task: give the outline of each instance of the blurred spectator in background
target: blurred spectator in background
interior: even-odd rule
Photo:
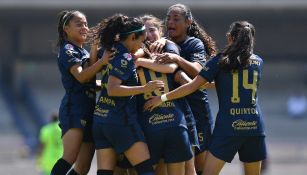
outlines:
[[[304,93],[300,91],[299,91],[289,96],[287,103],[288,116],[291,118],[295,119],[299,118],[303,118],[307,113],[307,99]]]
[[[59,124],[58,119],[58,115],[57,113],[53,113],[50,118],[51,118],[51,121],[41,128],[39,136],[40,146],[39,145],[37,164],[39,169],[42,173],[40,174],[45,175],[49,175],[53,166],[56,162],[62,155],[63,154],[63,150],[61,136],[61,130],[58,124]]]

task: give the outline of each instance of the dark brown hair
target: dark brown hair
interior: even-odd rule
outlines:
[[[116,14],[103,20],[90,30],[90,38],[93,40],[99,39],[100,46],[106,49],[111,50],[114,44],[117,42],[125,40],[131,33],[135,33],[136,37],[137,38],[145,33],[145,30],[138,30],[140,29],[144,26],[143,22],[138,18],[128,17],[121,14]]]
[[[253,53],[254,44],[255,30],[254,26],[248,22],[246,21],[236,21],[231,24],[228,33],[227,31],[227,36],[231,38],[232,42],[229,43],[223,50],[219,55],[221,57],[220,64],[224,69],[229,70],[237,69],[240,67],[244,67],[248,64],[248,60]]]

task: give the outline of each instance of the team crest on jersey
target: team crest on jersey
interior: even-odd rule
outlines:
[[[124,58],[125,58],[129,61],[132,60],[132,55],[129,53],[125,53],[123,54]]]
[[[74,49],[73,45],[69,44],[66,44],[64,47],[65,49],[70,50],[74,50]]]

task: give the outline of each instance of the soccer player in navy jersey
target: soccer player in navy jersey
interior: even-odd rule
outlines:
[[[168,92],[176,87],[174,72],[178,66],[174,63],[168,64],[159,64],[155,63],[155,53],[147,53],[146,58],[138,58],[136,61],[138,76],[142,85],[152,80],[158,79],[164,82],[164,90],[155,90],[154,92],[146,93],[137,97],[140,124],[142,125],[149,148],[152,162],[156,166],[162,158],[166,165],[167,175],[185,175],[185,161],[189,160],[193,157],[191,147],[186,119],[186,112],[182,110],[181,101],[177,100],[173,102],[163,104],[153,111],[144,111],[143,108],[145,101],[149,99],[153,94],[157,95],[163,93]],[[145,15],[140,18],[144,21],[146,29],[148,46],[155,41],[159,39],[163,33],[162,21],[151,15]],[[179,55],[179,49],[177,45],[171,41],[167,41],[162,51]],[[161,174],[159,165],[158,165],[156,173]],[[179,82],[178,78],[180,75],[177,75],[177,82]],[[191,117],[191,115],[187,116],[187,117]],[[180,74],[180,72],[175,73]]]
[[[232,23],[227,34],[228,43],[224,50],[215,57],[209,60],[199,74],[193,81],[159,97],[154,97],[144,105],[147,110],[152,110],[163,102],[185,96],[197,90],[200,86],[209,82],[215,81],[219,104],[219,111],[217,115],[214,131],[208,154],[205,161],[204,170],[204,175],[218,175],[226,162],[231,162],[237,152],[241,161],[244,162],[245,175],[260,175],[261,161],[266,158],[266,153],[265,136],[262,116],[258,102],[257,91],[261,77],[263,61],[258,55],[253,54],[255,30],[254,26],[246,21],[237,21]]]
[[[138,19],[117,14],[101,21],[94,29],[95,37],[99,39],[102,48],[106,50],[111,50],[115,52],[115,57],[111,60],[103,74],[101,85],[102,86],[101,93],[95,108],[93,123],[93,133],[97,154],[97,175],[112,175],[116,164],[116,154],[123,153],[134,167],[139,175],[154,175],[153,170],[147,145],[145,141],[144,135],[137,121],[137,107],[135,95],[151,92],[159,88],[163,88],[164,85],[162,81],[156,80],[151,81],[144,85],[138,87],[138,82],[133,53],[134,53],[142,46],[146,36],[145,27],[142,21]]]
[[[75,168],[68,174],[87,174],[90,168],[91,162],[94,152],[94,146],[91,132],[92,124],[92,117],[95,105],[95,74],[107,63],[108,55],[107,53],[98,62],[96,57],[90,57],[89,53],[83,47],[86,41],[88,32],[89,31],[86,18],[82,12],[72,10],[74,11],[64,11],[60,13],[58,28],[58,41],[57,45],[59,49],[58,57],[57,61],[61,75],[62,83],[65,90],[65,96],[63,97],[59,111],[59,119],[62,132],[63,148],[64,149],[63,156],[57,161],[52,170],[51,175],[62,175],[67,173],[75,162]]]
[[[190,9],[186,6],[182,4],[177,4],[170,6],[167,12],[167,16],[165,21],[166,25],[167,38],[178,44],[181,49],[180,52],[180,56],[167,53],[157,59],[162,63],[168,63],[172,62],[177,63],[182,70],[192,78],[196,76],[202,68],[207,58],[214,56],[216,52],[215,42],[199,24],[195,20]],[[208,99],[206,89],[201,89],[186,97],[193,112],[193,114],[196,120],[196,124],[198,135],[198,139],[200,144],[200,148],[195,150],[195,167],[198,175],[202,173],[202,166],[204,163],[206,154],[209,147],[212,126],[213,122]]]

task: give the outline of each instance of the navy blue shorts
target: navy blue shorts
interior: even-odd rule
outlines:
[[[265,137],[263,136],[220,136],[222,137],[214,136],[216,137],[212,137],[212,140],[209,151],[216,157],[226,162],[230,163],[233,159],[236,153],[238,152],[239,158],[242,162],[248,163],[260,161],[265,159],[267,154],[266,150]]]
[[[81,128],[83,131],[83,142],[88,142],[93,143],[94,141],[93,142],[92,130],[93,116],[83,116],[71,114],[70,116],[66,116],[60,115],[59,118],[60,123],[59,125],[62,131],[62,138],[64,135],[69,129],[74,128]]]
[[[129,125],[116,125],[108,123],[93,122],[93,135],[95,143],[96,148],[97,150],[99,149],[112,148],[118,153],[122,153],[129,149],[133,144],[139,141],[145,142],[145,138],[141,128],[138,123],[134,123]]]
[[[153,164],[157,164],[158,163],[160,159],[164,159],[165,164],[166,163],[176,163],[185,161],[190,160],[193,156],[193,154],[188,134],[187,129],[186,129],[182,127],[177,127],[173,128],[169,128],[161,130],[157,132],[149,133],[145,133],[148,144],[149,149],[151,158]]]
[[[186,126],[188,127],[188,130],[189,138],[191,145],[191,146],[196,148],[197,149],[195,150],[200,149],[199,138],[198,140],[197,130],[195,125]]]
[[[198,120],[196,124],[198,139],[199,144],[199,148],[196,148],[195,151],[195,155],[199,154],[207,150],[209,150],[209,146],[211,141],[212,133],[211,128],[211,124],[210,124],[206,121],[202,120]]]

